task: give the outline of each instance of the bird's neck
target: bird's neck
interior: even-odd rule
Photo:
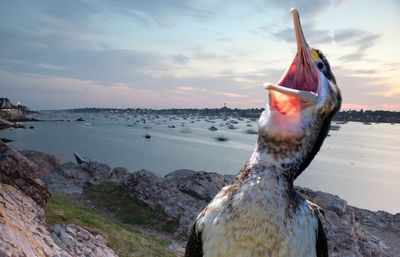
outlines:
[[[254,151],[242,172],[243,173],[247,173],[246,176],[257,180],[262,181],[270,186],[270,190],[279,191],[287,195],[293,193],[293,181],[290,175],[293,170],[289,170],[289,167],[286,167],[284,162],[280,162],[275,159],[263,148],[259,148],[257,144]]]

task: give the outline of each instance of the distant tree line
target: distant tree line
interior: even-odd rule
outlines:
[[[111,108],[87,108],[71,109],[66,111],[72,112],[87,113],[108,113],[125,114],[148,115],[178,115],[189,116],[194,115],[194,116],[233,117],[254,118],[258,118],[263,110],[262,108],[241,109],[235,108],[221,107],[223,108],[207,108],[199,109],[191,108],[179,109],[175,108],[169,109],[160,109],[160,110],[145,108],[129,108],[125,109]],[[385,111],[377,110],[379,111],[366,110],[367,111],[362,110],[347,110],[338,112],[333,120],[340,121],[375,122],[378,123],[400,123],[400,112],[390,111]]]

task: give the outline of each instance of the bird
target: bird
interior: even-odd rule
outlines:
[[[328,61],[321,51],[308,45],[302,29],[298,10],[292,7],[291,11],[297,47],[297,52],[291,64],[277,83],[264,83],[269,100],[258,121],[258,138],[253,153],[234,179],[219,191],[212,200],[198,215],[190,231],[184,257],[328,257],[328,241],[322,222],[323,211],[316,205],[306,200],[294,190],[293,182],[308,166],[320,149],[323,141],[327,137],[332,119],[341,106],[342,96]]]

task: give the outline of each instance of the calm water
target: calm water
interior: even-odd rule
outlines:
[[[224,174],[236,174],[252,152],[257,136],[244,133],[248,129],[256,129],[256,123],[245,120],[234,125],[239,128],[232,130],[219,125],[227,121],[215,120],[213,124],[203,120],[174,118],[164,116],[151,120],[147,119],[145,125],[138,117],[122,117],[115,115],[104,116],[100,115],[69,115],[71,122],[36,122],[27,124],[35,126],[35,129],[1,130],[0,135],[15,141],[11,145],[19,149],[33,149],[58,155],[62,161],[73,161],[73,152],[78,152],[83,156],[106,163],[113,167],[120,166],[126,167],[130,170],[148,169],[160,175],[164,175],[176,169],[185,168],[196,170],[213,171]],[[331,131],[320,152],[307,170],[297,179],[295,184],[335,194],[347,200],[351,205],[372,210],[383,210],[393,213],[400,212],[400,125],[381,124],[365,125],[358,123],[348,123],[341,126],[340,131]],[[213,138],[217,135],[223,135],[230,139],[225,142],[218,142]],[[218,127],[218,132],[206,129],[212,125]],[[148,140],[142,136],[147,132],[153,136]],[[87,120],[83,122],[74,121],[80,116]],[[133,124],[139,119],[141,124]],[[173,124],[176,128],[167,128]],[[246,127],[249,123],[254,127]]]

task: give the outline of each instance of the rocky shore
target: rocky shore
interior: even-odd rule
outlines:
[[[88,190],[107,187],[127,195],[140,206],[154,213],[159,221],[175,225],[165,236],[170,239],[170,247],[180,256],[189,230],[196,216],[222,187],[234,177],[204,171],[176,170],[161,178],[146,170],[132,172],[122,167],[112,168],[105,164],[93,161],[79,165],[70,162],[62,164],[56,156],[34,151],[15,151],[0,141],[0,256],[72,256],[116,256],[116,249],[111,249],[104,236],[92,232],[83,227],[72,224],[56,224],[50,227],[46,226],[43,208],[51,195],[60,195],[84,202],[89,205],[96,206],[96,201],[88,197]],[[304,188],[295,188],[306,198],[322,207],[325,213],[324,223],[328,237],[330,256],[363,256],[367,257],[390,256],[400,256],[400,214],[393,215],[385,212],[372,212],[347,205],[346,201],[337,196]],[[102,215],[118,217],[115,213],[118,209],[97,209]]]

